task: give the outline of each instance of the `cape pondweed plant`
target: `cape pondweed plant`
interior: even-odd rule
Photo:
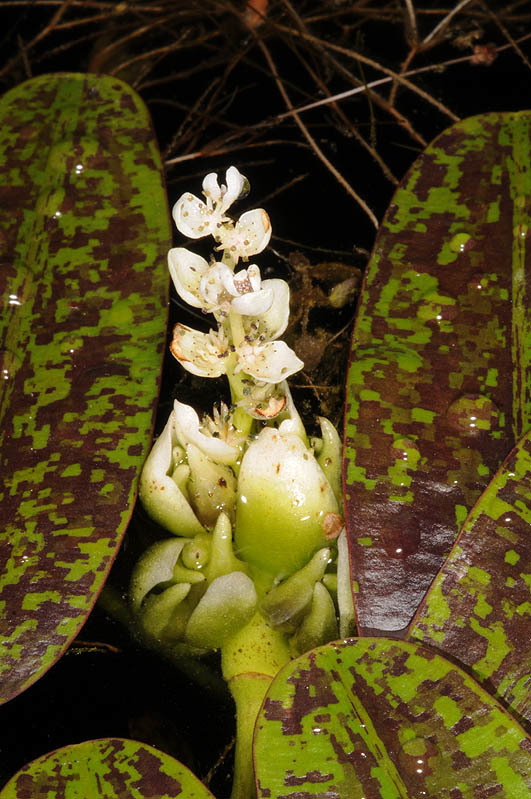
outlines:
[[[177,401],[145,464],[140,481],[140,499],[149,514],[176,537],[154,543],[142,556],[133,571],[129,599],[143,635],[159,647],[199,656],[213,649],[221,651],[222,672],[236,702],[237,728],[233,799],[254,796],[252,737],[256,716],[272,678],[289,659],[311,648],[350,632],[352,609],[342,514],[340,438],[331,422],[319,417],[321,438],[308,437],[285,380],[304,366],[300,358],[280,339],[289,319],[289,286],[281,279],[262,279],[257,264],[238,269],[239,264],[265,249],[272,233],[269,217],[263,209],[247,211],[235,221],[226,213],[233,202],[249,191],[248,182],[233,165],[226,171],[226,185],[220,185],[214,172],[203,180],[204,201],[189,193],[182,194],[172,211],[179,232],[192,239],[212,235],[222,259],[209,261],[183,247],[173,248],[168,253],[169,270],[177,293],[187,304],[212,314],[218,327],[205,333],[177,323],[170,350],[186,370],[199,377],[228,376],[232,407],[221,403],[201,419],[193,408]]]

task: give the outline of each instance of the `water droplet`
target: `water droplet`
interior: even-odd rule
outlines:
[[[418,306],[416,315],[420,319],[427,321],[437,321],[450,320],[455,318],[458,311],[456,301],[451,297],[433,292],[429,292],[422,296]]]
[[[440,758],[437,746],[432,742],[426,739],[417,737],[410,739],[403,744],[398,754],[398,762],[401,772],[417,779],[422,780],[433,773],[437,770],[437,764]]]
[[[517,513],[513,511],[505,512],[497,519],[497,524],[502,527],[506,530],[513,528],[517,530],[522,526],[523,522],[521,517]]]
[[[58,219],[62,216],[63,210],[63,204],[65,196],[64,190],[59,188],[60,189],[54,190],[46,189],[41,192],[37,200],[36,207],[36,212],[38,216],[49,219]]]
[[[406,438],[399,438],[392,442],[392,456],[396,459],[403,460],[405,463],[414,467],[417,463],[420,456],[418,445],[412,439]]]
[[[528,231],[528,225],[524,224],[518,224],[513,230],[514,235],[515,237],[520,239],[524,239],[527,237]]]
[[[34,279],[30,272],[24,267],[20,266],[16,267],[10,263],[0,263],[0,292],[3,307],[12,310],[21,306],[31,298],[34,284]]]
[[[65,184],[65,176],[69,177],[71,183],[76,176],[83,176],[87,169],[93,169],[101,171],[112,169],[112,157],[108,150],[101,142],[94,138],[85,136],[73,135],[72,137],[58,142],[49,150],[46,168],[46,187],[41,202],[46,208],[45,215],[57,219],[69,209],[69,202],[67,196],[74,188]],[[56,202],[57,207],[51,210],[52,196],[56,191],[58,198],[62,191],[66,196],[66,207],[61,207],[61,202]]]
[[[482,272],[477,272],[472,274],[468,282],[469,288],[475,291],[482,291],[488,288],[489,283],[489,279],[487,275]]]
[[[84,341],[82,337],[73,335],[69,333],[66,336],[57,342],[58,348],[61,353],[69,355],[72,355],[76,353],[83,347]]]
[[[499,418],[499,410],[493,401],[487,396],[480,394],[464,394],[452,402],[447,411],[447,415],[450,425],[461,433],[476,435],[490,431],[498,426]]]
[[[16,353],[6,348],[2,348],[0,351],[0,393],[2,393],[12,381],[21,365],[21,359]]]
[[[383,547],[387,555],[394,559],[403,560],[409,556],[417,553],[420,542],[420,532],[418,520],[413,515],[409,507],[403,505],[395,518],[388,522],[381,522],[380,527],[381,539]]]
[[[451,251],[457,253],[463,252],[466,250],[470,249],[473,244],[473,240],[469,234],[461,232],[454,235],[451,240],[449,246]]]

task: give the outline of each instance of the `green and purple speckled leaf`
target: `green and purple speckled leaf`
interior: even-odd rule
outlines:
[[[20,770],[6,785],[0,793],[1,799],[47,799],[51,796],[72,799],[87,799],[100,796],[109,799],[147,799],[152,796],[161,799],[173,799],[178,796],[187,799],[213,799],[213,795],[203,785],[187,768],[171,757],[146,744],[124,739],[109,738],[84,742],[59,749],[37,759]]]
[[[531,791],[531,741],[518,724],[474,680],[444,658],[418,645],[386,639],[358,638],[321,647],[289,663],[274,680],[259,717],[255,735],[255,759],[259,799],[376,799],[471,799],[486,799],[491,796],[507,799],[527,799]]]
[[[361,634],[403,634],[448,553],[469,510],[518,439],[529,429],[530,410],[529,361],[531,357],[529,268],[531,250],[531,111],[514,114],[490,114],[461,121],[439,136],[416,161],[397,192],[383,222],[366,277],[355,328],[347,384],[344,463],[347,521],[356,609]]]
[[[422,640],[471,668],[474,676],[516,713],[531,723],[531,432],[519,443],[493,479],[470,514],[447,560],[424,600],[409,632],[410,637]]]
[[[5,701],[32,683],[54,663],[83,624],[102,586],[131,514],[137,477],[148,448],[162,360],[168,290],[165,257],[171,238],[160,157],[143,101],[125,84],[113,78],[70,74],[38,77],[12,90],[0,101],[0,222],[2,313],[0,324],[2,368],[0,407],[1,488],[0,585],[0,698]]]

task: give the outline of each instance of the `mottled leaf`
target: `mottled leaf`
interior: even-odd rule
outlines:
[[[355,328],[348,377],[345,435],[345,469],[347,520],[356,608],[361,634],[384,632],[401,635],[451,548],[465,516],[519,437],[529,428],[530,407],[529,360],[531,356],[529,268],[531,248],[527,246],[531,204],[531,111],[514,114],[490,114],[461,121],[439,136],[416,161],[397,192],[381,227],[366,277]]]
[[[418,612],[409,635],[431,645],[471,668],[474,676],[506,703],[512,711],[531,721],[531,435],[530,432],[513,451],[472,510],[448,558],[429,591]]]
[[[107,799],[147,799],[152,796],[161,799],[171,799],[181,796],[185,799],[213,799],[213,795],[204,786],[186,767],[168,755],[146,744],[124,739],[111,738],[84,742],[59,749],[40,757],[24,767],[9,781],[0,793],[1,799],[47,799],[51,797],[74,799],[103,796]]]
[[[148,447],[159,378],[166,320],[167,288],[165,253],[171,240],[160,158],[146,109],[138,96],[125,84],[108,76],[46,75],[16,87],[0,101],[0,239],[3,312],[0,323],[2,370],[0,406],[1,485],[0,666],[1,700],[12,697],[37,679],[59,656],[81,627],[104,581],[132,510],[136,480]]]
[[[415,797],[445,799],[485,799],[491,796],[526,799],[531,792],[530,769],[531,741],[514,719],[469,676],[442,657],[418,645],[386,639],[357,638],[331,644],[312,651],[288,664],[274,680],[258,720],[255,736],[255,759],[259,799],[362,799],[411,799]]]

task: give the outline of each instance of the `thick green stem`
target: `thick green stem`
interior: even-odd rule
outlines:
[[[253,756],[253,735],[257,716],[272,679],[271,677],[261,674],[245,674],[233,677],[230,683],[230,689],[236,705],[236,741],[234,771],[231,799],[255,799],[256,795]]]
[[[256,795],[252,747],[255,722],[264,698],[271,682],[282,666],[291,659],[286,639],[283,634],[271,628],[260,613],[257,613],[246,626],[228,641],[221,649],[223,675],[229,686],[236,705],[237,729],[234,775],[231,799],[255,799]]]

